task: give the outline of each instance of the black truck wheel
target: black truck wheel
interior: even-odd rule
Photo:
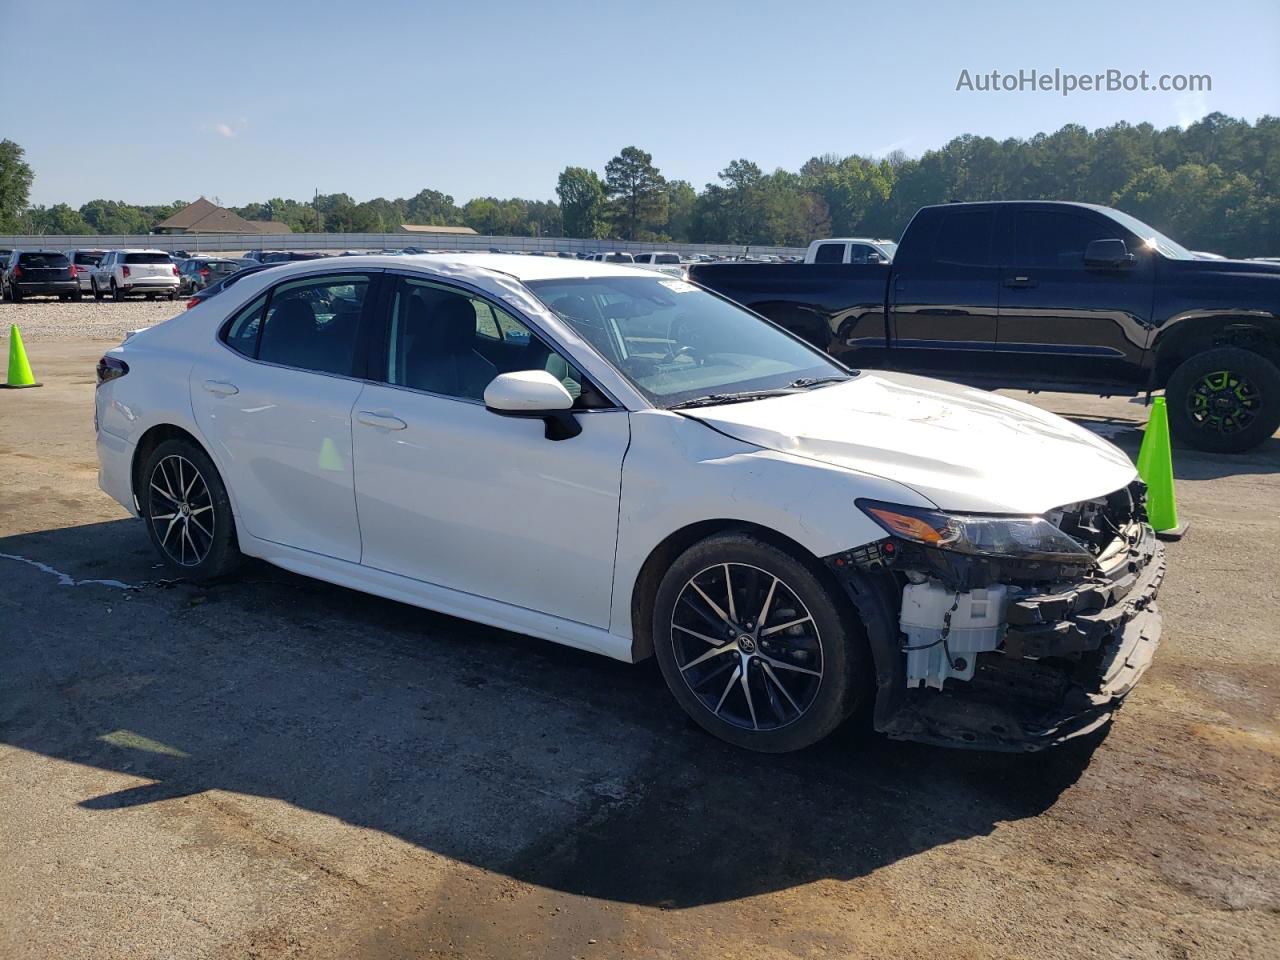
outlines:
[[[1166,386],[1166,393],[1170,428],[1174,437],[1194,448],[1216,453],[1238,453],[1252,449],[1273,435],[1280,426],[1280,369],[1268,359],[1250,350],[1234,347],[1220,347],[1192,356],[1175,369]]]

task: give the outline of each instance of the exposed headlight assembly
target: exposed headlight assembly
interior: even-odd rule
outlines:
[[[892,535],[911,542],[968,555],[1072,563],[1092,563],[1094,558],[1083,546],[1041,516],[1017,516],[945,513],[937,510],[859,499],[855,503],[867,516]]]

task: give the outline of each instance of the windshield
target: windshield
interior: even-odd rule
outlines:
[[[1108,208],[1105,212],[1114,220],[1118,222],[1133,234],[1146,241],[1148,245],[1164,256],[1171,259],[1190,260],[1197,258],[1191,252],[1180,244],[1141,221],[1116,209]]]
[[[849,376],[848,372],[822,353],[746,311],[686,281],[660,277],[607,277],[530,281],[526,285],[552,310],[592,344],[621,374],[655,405],[667,407],[706,395],[786,388],[799,379]]]

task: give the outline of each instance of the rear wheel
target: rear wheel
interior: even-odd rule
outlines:
[[[1165,389],[1171,433],[1181,441],[1197,449],[1222,453],[1235,453],[1249,450],[1273,435],[1280,425],[1280,369],[1265,357],[1252,351],[1235,347],[1220,347],[1193,356],[1181,364],[1171,376]]]
[[[170,291],[167,296],[167,299],[172,302],[176,299],[177,295],[177,291]]]
[[[656,596],[653,624],[655,652],[668,687],[686,712],[703,728],[732,744],[763,752],[787,752],[809,746],[832,732],[856,707],[857,679],[866,659],[866,645],[811,564],[747,533],[715,535],[690,547],[668,569]]]
[[[226,575],[237,567],[241,559],[236,541],[234,523],[226,490],[213,463],[201,448],[190,440],[174,439],[162,443],[152,452],[143,466],[138,499],[151,541],[171,571],[178,576],[198,582]]]
[[[100,301],[102,300],[104,295],[97,285],[96,278],[92,278],[91,281],[91,291],[95,300]]]
[[[83,298],[82,291],[77,290],[71,295],[71,299],[75,302],[81,302]]]
[[[23,296],[19,288],[16,284],[10,284],[9,291],[11,301],[15,303],[20,302]]]
[[[120,302],[124,300],[124,296],[123,291],[119,288],[114,279],[112,279],[110,286],[111,295],[114,301]]]

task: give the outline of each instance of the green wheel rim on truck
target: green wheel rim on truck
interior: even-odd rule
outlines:
[[[1188,412],[1193,420],[1204,428],[1223,434],[1233,434],[1247,429],[1255,420],[1262,403],[1261,393],[1250,380],[1230,370],[1218,370],[1206,374],[1194,383],[1187,397]]]

